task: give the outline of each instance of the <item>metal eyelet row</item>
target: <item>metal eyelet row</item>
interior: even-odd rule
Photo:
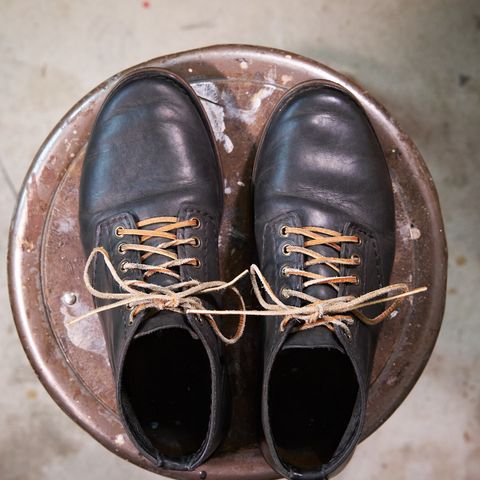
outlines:
[[[196,223],[190,228],[195,229],[199,229],[201,226],[201,222],[197,217],[193,217],[192,220]],[[193,238],[194,243],[190,245],[195,248],[199,248],[201,244],[201,240],[197,237],[193,237]],[[191,265],[192,267],[196,268],[200,268],[202,264],[200,260],[196,258],[194,259],[195,263]]]
[[[357,266],[361,265],[362,261],[362,258],[357,254],[352,254],[351,257],[351,259],[355,261],[355,265],[353,266]],[[358,236],[357,235],[357,240],[356,244],[359,246],[361,246],[363,242],[362,238]],[[355,281],[354,285],[358,285],[360,284],[360,280],[358,276],[356,274],[354,277],[356,281]]]
[[[288,251],[293,246],[290,244],[285,244],[282,248],[282,252],[284,256],[290,256],[292,252]],[[280,235],[283,237],[288,237],[289,234],[286,232],[287,226],[283,225],[280,229]],[[288,267],[284,265],[281,269],[281,272],[282,276],[286,277],[289,275],[285,272]],[[283,298],[287,298],[286,289],[282,288],[280,293]]]

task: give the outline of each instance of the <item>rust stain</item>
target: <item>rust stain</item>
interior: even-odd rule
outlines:
[[[37,397],[37,391],[33,389],[28,389],[25,394],[27,399],[31,400],[35,400]]]

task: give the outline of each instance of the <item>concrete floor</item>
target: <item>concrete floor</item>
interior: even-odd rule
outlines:
[[[338,479],[347,480],[431,480],[480,480],[480,320],[475,305],[480,276],[479,208],[480,198],[480,5],[479,1],[393,0],[332,2],[324,0],[286,2],[282,0],[227,2],[113,0],[72,2],[67,0],[0,0],[0,212],[1,226],[0,249],[5,257],[9,224],[20,184],[39,145],[67,109],[100,81],[125,68],[155,56],[216,43],[245,43],[278,47],[309,56],[351,75],[388,107],[422,152],[439,190],[450,251],[448,300],[443,329],[427,369],[412,393],[389,421],[358,448],[354,458]],[[29,365],[16,336],[8,304],[6,271],[0,270],[0,299],[4,313],[0,318],[0,383],[2,390],[0,397],[0,479],[4,480],[88,479],[148,479],[159,478],[124,462],[107,451],[71,422],[46,394]]]

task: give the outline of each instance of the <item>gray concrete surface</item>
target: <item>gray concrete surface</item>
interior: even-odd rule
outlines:
[[[278,47],[310,56],[354,77],[388,107],[422,152],[438,186],[445,220],[450,252],[448,301],[443,329],[427,369],[408,399],[387,423],[359,447],[353,460],[338,478],[344,480],[452,480],[480,480],[480,316],[476,309],[480,256],[479,228],[480,182],[480,3],[476,1],[407,0],[329,1],[197,1],[85,0],[79,3],[66,0],[0,0],[0,249],[5,259],[9,223],[19,186],[38,147],[65,111],[95,85],[119,70],[156,56],[210,44],[236,42]],[[25,357],[15,333],[8,303],[5,267],[1,269],[0,364],[0,476],[1,480],[92,479],[152,479],[156,476],[127,464],[102,448],[59,410],[38,382]]]

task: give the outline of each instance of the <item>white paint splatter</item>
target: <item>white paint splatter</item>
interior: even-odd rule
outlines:
[[[263,101],[274,93],[276,88],[273,86],[265,86],[259,90],[253,95],[251,96],[248,108],[246,109],[241,109],[233,105],[229,106],[229,112],[231,116],[244,123],[250,125],[254,123],[256,119],[257,113],[261,106]]]
[[[229,187],[226,177],[224,180],[224,192],[226,195],[230,195],[232,193],[232,189]]]
[[[89,311],[91,307],[79,301],[72,305],[61,305],[60,310],[64,318],[64,323],[68,337],[72,344],[79,348],[95,353],[99,354],[107,358],[105,341],[100,324],[96,316],[91,317],[75,323],[69,324],[71,320]]]
[[[293,79],[294,78],[290,75],[284,74],[281,77],[281,81],[283,85],[284,85],[292,81]]]
[[[276,83],[277,77],[277,66],[275,65],[273,65],[267,72],[265,76],[265,80],[272,83]]]
[[[75,227],[76,223],[74,219],[73,218],[61,217],[58,222],[56,222],[54,226],[58,233],[68,233],[72,232]]]
[[[412,240],[416,240],[420,238],[421,236],[421,232],[417,227],[411,226],[410,229],[410,235]]]
[[[65,149],[67,153],[68,153],[72,146],[72,144],[70,140],[66,138],[64,139]]]
[[[245,183],[241,181],[237,181],[237,185],[241,187],[245,187]]]
[[[289,60],[292,59],[292,56],[288,54],[284,56],[286,57],[285,58]]]
[[[228,153],[232,153],[234,146],[229,136],[225,132],[225,112],[224,107],[220,104],[221,96],[217,87],[212,82],[202,82],[191,85],[195,91],[202,99],[202,103],[209,118],[216,140],[223,144],[224,149]]]
[[[188,72],[191,73],[193,72],[193,69],[192,68],[188,68]]]
[[[249,65],[247,61],[243,60],[240,63],[240,68],[245,70],[249,68]]]
[[[261,89],[256,93],[253,96],[251,100],[251,109],[255,111],[256,112],[260,107],[262,103],[262,101],[272,95],[274,91],[274,88],[268,86]]]
[[[115,440],[114,441],[117,446],[123,446],[125,444],[125,440],[123,435],[121,434],[119,434],[115,436]]]

